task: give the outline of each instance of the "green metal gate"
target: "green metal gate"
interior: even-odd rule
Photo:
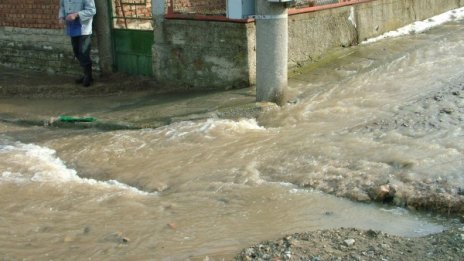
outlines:
[[[154,36],[153,32],[152,21],[151,0],[110,0],[111,11],[112,39],[114,63],[113,63],[115,71],[136,75],[153,76],[152,65],[152,48]]]

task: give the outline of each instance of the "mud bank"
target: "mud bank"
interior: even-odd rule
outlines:
[[[310,178],[300,185],[307,188],[314,189],[339,196],[362,202],[369,202],[373,201],[396,205],[414,210],[420,210],[433,211],[448,216],[457,216],[464,221],[464,188],[445,177],[440,176],[440,168],[445,167],[446,162],[441,166],[437,165],[435,177],[425,176],[424,178],[410,177],[409,171],[416,163],[412,160],[398,158],[385,162],[391,167],[390,171],[374,177],[345,177],[338,175],[327,175]],[[464,124],[464,76],[461,75],[445,84],[443,88],[420,95],[413,100],[397,108],[393,116],[353,128],[349,131],[378,138],[388,135],[400,135],[406,137],[419,138],[429,135],[438,135],[442,132],[451,132],[456,129],[460,129]],[[447,146],[453,147],[453,143]],[[456,150],[460,150],[458,144]]]
[[[462,228],[454,228],[438,234],[425,237],[415,238],[406,238],[389,235],[381,232],[370,230],[366,231],[346,228],[293,234],[275,241],[266,241],[245,249],[235,257],[235,260],[306,260],[310,261],[337,260],[461,260],[464,256],[464,227]]]
[[[156,93],[163,93],[185,91],[182,89],[171,88],[164,85],[160,85],[147,77],[131,76],[119,74],[113,74],[109,76],[102,77],[96,76],[94,82],[91,87],[85,88],[78,84],[75,84],[75,79],[73,76],[52,74],[23,69],[18,69],[0,66],[1,73],[0,76],[0,98],[20,97],[31,98],[40,98],[44,97],[51,98],[62,98],[83,97],[98,96],[121,95],[124,93],[129,93],[146,91],[150,91]]]
[[[266,241],[244,249],[236,256],[235,260],[395,260],[464,260],[464,189],[461,182],[456,182],[462,176],[462,169],[456,169],[452,178],[446,175],[449,171],[446,160],[439,162],[426,172],[433,174],[421,177],[420,168],[416,168],[418,162],[402,155],[395,158],[387,159],[384,163],[390,167],[382,175],[371,175],[367,172],[356,172],[357,167],[340,164],[335,167],[350,171],[308,176],[302,183],[291,180],[291,182],[305,188],[318,190],[341,197],[345,197],[358,202],[378,202],[441,215],[456,221],[450,228],[440,233],[423,237],[411,238],[394,236],[378,231],[344,228],[292,234],[276,240]],[[461,130],[464,125],[464,77],[462,73],[451,78],[443,79],[439,87],[420,92],[382,117],[347,130],[347,132],[377,140],[392,136],[403,142],[419,141],[447,140],[444,146],[462,154]],[[453,160],[463,161],[461,157]],[[356,175],[349,174],[355,171]]]
[[[431,179],[410,179],[401,171],[411,168],[415,162],[397,160],[389,163],[396,171],[376,178],[374,182],[367,178],[347,178],[330,176],[313,179],[302,186],[358,201],[365,202],[376,201],[400,206],[415,210],[425,210],[451,217],[458,217],[454,226],[443,232],[423,237],[411,238],[394,236],[379,231],[344,228],[292,234],[276,240],[263,242],[242,250],[234,260],[309,260],[313,261],[334,260],[462,260],[464,256],[464,228],[460,222],[464,222],[464,188],[457,186],[445,178]],[[418,137],[459,128],[464,125],[464,82],[462,75],[447,83],[444,88],[429,93],[425,93],[397,109],[393,116],[357,127],[349,131],[381,136],[393,131],[405,136]]]

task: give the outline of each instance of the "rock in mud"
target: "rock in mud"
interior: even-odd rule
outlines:
[[[108,235],[105,238],[104,237],[105,241],[117,243],[122,244],[126,244],[130,242],[130,240],[129,238],[124,236],[122,232],[115,232]]]
[[[349,247],[355,244],[355,239],[349,238],[351,239],[348,239],[344,240],[344,244]]]
[[[177,224],[172,222],[170,223],[169,224],[168,222],[167,227],[173,230],[176,230],[177,228]]]
[[[84,234],[89,234],[91,230],[90,226],[86,226],[85,228],[84,226],[83,233]]]
[[[376,195],[375,199],[378,201],[389,201],[393,199],[396,192],[396,190],[393,186],[386,184],[387,185],[382,185],[378,187],[376,191]]]
[[[74,238],[70,236],[66,236],[63,241],[66,243],[73,242],[74,240]]]
[[[452,114],[455,110],[452,108],[444,108],[440,110],[441,113]]]

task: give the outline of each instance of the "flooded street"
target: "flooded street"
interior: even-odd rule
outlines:
[[[334,59],[306,69],[290,79],[289,93],[292,98],[286,107],[265,110],[256,118],[239,117],[226,119],[217,116],[215,104],[231,97],[238,102],[253,102],[250,90],[177,97],[134,94],[123,96],[57,99],[0,98],[0,257],[4,260],[111,260],[178,260],[231,259],[245,246],[291,233],[341,227],[380,230],[394,235],[416,237],[445,230],[449,221],[434,214],[462,213],[462,194],[464,190],[464,23],[456,22],[441,26],[424,34],[412,35],[344,49]],[[174,121],[161,127],[132,130],[103,130],[96,128],[60,128],[15,122],[11,119],[46,120],[61,114],[86,115],[122,124],[130,122],[148,126],[170,114],[184,115],[180,112],[187,109],[189,113],[210,116]],[[439,204],[443,198],[449,200],[447,205]],[[429,214],[413,210],[432,210]]]

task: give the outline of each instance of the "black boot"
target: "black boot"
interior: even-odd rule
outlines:
[[[78,84],[82,84],[84,80],[84,76],[80,76],[80,77],[75,79],[75,83]]]
[[[89,65],[85,67],[84,68],[84,76],[82,82],[83,86],[85,87],[89,87],[91,84],[93,80],[92,73],[92,67],[93,66]]]

